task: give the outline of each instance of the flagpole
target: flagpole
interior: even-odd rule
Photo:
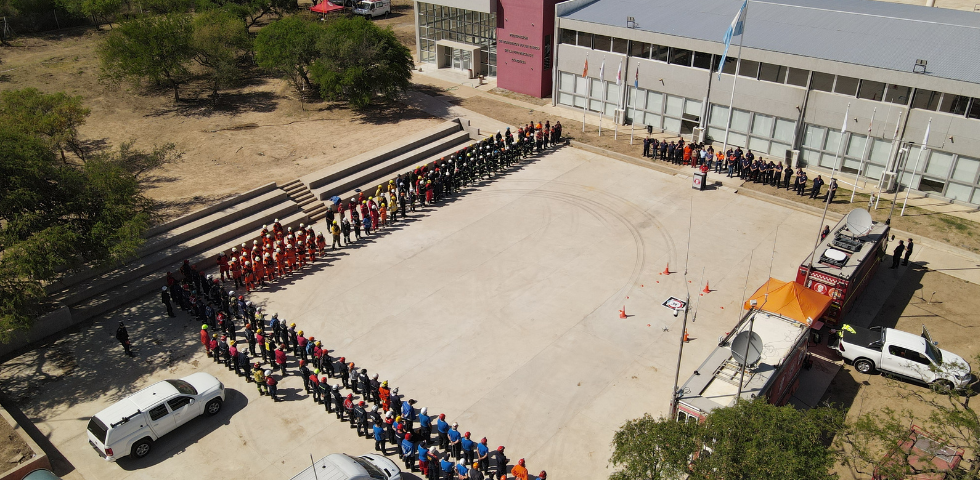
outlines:
[[[636,104],[637,100],[638,92],[638,64],[636,68],[636,73],[634,81],[633,112],[631,119],[631,129],[630,144],[633,145],[633,138],[635,127]]]
[[[591,82],[588,76],[588,53],[586,56],[585,65],[583,73],[583,80],[587,82],[587,87],[586,96],[583,103],[583,118],[582,131],[584,134],[586,130],[587,114],[587,110],[588,104],[590,100],[591,86]]]
[[[931,117],[930,117],[923,142],[917,155],[917,158],[912,173],[909,185],[906,189],[906,194],[903,203],[903,207],[900,213],[900,216],[904,216],[904,212],[906,208],[907,202],[911,188],[911,185],[914,180],[923,151],[927,148],[927,144],[931,126]]]
[[[598,136],[601,136],[602,120],[603,113],[605,100],[605,94],[606,86],[604,78],[604,69],[605,57],[604,57],[600,67],[599,80],[600,78],[600,107],[598,113]]]
[[[617,72],[617,77],[616,81],[617,87],[622,88],[622,67],[623,63],[621,59],[621,62]],[[618,140],[618,120],[614,119],[614,140]],[[617,105],[617,112],[624,111],[622,100],[622,95],[621,93],[618,95],[620,100]]]
[[[825,205],[821,219],[818,225],[818,230],[815,243],[809,259],[809,263],[803,286],[809,288],[808,284],[813,268],[814,258],[816,255],[816,251],[820,244],[823,227],[829,207],[831,197],[828,191],[825,202]],[[850,103],[848,103],[845,113],[844,122],[841,131],[841,136],[837,150],[834,166],[828,185],[832,183],[840,162],[843,145],[844,136],[849,117],[849,109]]]
[[[855,174],[851,197],[849,203],[853,203],[857,187],[856,184],[861,173],[862,172],[865,159],[869,153],[872,137],[871,137],[874,119],[875,119],[877,107],[874,107],[873,113],[871,118],[871,122],[869,125],[868,134],[866,140],[866,144],[858,170]]]
[[[748,5],[746,0],[745,9],[742,16],[742,26],[738,48],[738,52],[736,64],[736,71],[733,77],[733,83],[729,106],[722,152],[727,157],[727,150],[730,127],[733,111],[733,105],[738,76],[740,69],[741,50],[743,45],[745,26],[747,22]],[[723,69],[723,64],[719,67]]]

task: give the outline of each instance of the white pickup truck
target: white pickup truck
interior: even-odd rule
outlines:
[[[969,363],[960,356],[938,348],[925,327],[919,336],[910,333],[889,328],[877,327],[866,328],[843,325],[839,331],[835,348],[839,351],[844,359],[852,362],[856,370],[862,373],[872,373],[876,370],[918,382],[949,388],[962,389],[971,383],[972,377]]]

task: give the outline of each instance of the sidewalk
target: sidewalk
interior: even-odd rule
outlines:
[[[549,116],[563,118],[579,122],[583,122],[583,115],[578,111],[564,107],[552,106],[550,101],[544,106],[489,92],[497,87],[494,79],[484,80],[484,85],[479,85],[479,79],[466,79],[464,75],[436,69],[426,64],[422,72],[414,71],[412,82],[440,88],[445,91],[447,97],[469,98],[479,96],[530,110],[542,112]],[[919,192],[912,191],[908,199],[908,205],[980,223],[980,208],[950,203],[942,198],[930,198]],[[448,102],[444,102],[455,116],[469,116],[489,118],[460,107],[453,107]],[[874,191],[876,183],[870,180],[866,182],[859,179],[857,193],[866,195]],[[490,135],[499,129],[500,122],[485,122],[489,127],[483,127],[481,122],[474,119],[473,123]],[[712,180],[721,182],[725,187],[738,188],[743,182],[739,179],[726,179],[715,176]],[[642,147],[642,140],[647,134],[638,128],[634,133],[634,139],[638,154]],[[680,136],[668,133],[655,133],[648,136],[661,140],[678,140]],[[597,128],[599,123],[598,115],[592,112],[585,116],[585,124]],[[614,122],[607,117],[603,117],[602,126],[605,134],[614,130]],[[838,175],[841,187],[850,188],[854,176]],[[446,118],[445,109],[418,107],[429,113]],[[827,176],[830,172],[822,168],[808,168],[806,171]],[[621,126],[620,135],[625,135],[628,142],[629,128]],[[898,195],[898,202],[904,202],[904,191]],[[587,134],[595,134],[598,130],[593,130]],[[687,173],[682,169],[674,173]],[[891,196],[885,195],[884,199],[890,200]],[[570,134],[580,133],[569,130]],[[412,92],[414,98],[417,92]]]

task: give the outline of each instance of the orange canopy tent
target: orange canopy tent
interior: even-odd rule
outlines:
[[[744,304],[745,309],[750,309],[752,300],[756,300],[758,309],[777,314],[800,322],[807,325],[816,324],[831,304],[831,298],[806,288],[796,282],[785,282],[772,278],[765,282]]]
[[[343,10],[343,7],[334,4],[329,1],[323,1],[314,6],[310,8],[311,11],[319,13],[328,13],[334,11]]]

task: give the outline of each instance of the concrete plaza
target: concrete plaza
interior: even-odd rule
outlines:
[[[492,448],[504,444],[513,463],[524,457],[533,475],[545,468],[554,479],[597,479],[609,476],[610,441],[621,423],[648,413],[657,416],[667,412],[682,322],[660,303],[689,293],[697,309],[680,374],[682,383],[737,320],[744,287],[749,294],[770,275],[792,281],[818,230],[818,217],[734,193],[728,186],[694,192],[687,177],[675,176],[568,147],[534,159],[443,204],[410,215],[410,220],[329,255],[327,260],[252,295],[252,299],[325,343],[335,357],[342,356],[376,374],[433,414],[444,413],[477,439],[486,435]],[[285,479],[309,465],[310,460],[333,452],[368,453],[374,446],[307,398],[293,362],[279,389],[287,401],[275,404],[230,372],[205,358],[197,337],[199,325],[180,312],[176,319],[165,318],[157,295],[99,319],[47,347],[34,350],[0,365],[0,382],[74,469],[65,478],[114,479],[252,478]],[[215,374],[230,389],[224,411],[212,419],[198,419],[163,438],[145,460],[104,463],[88,444],[84,429],[89,416],[141,386],[202,370]],[[127,321],[138,358],[126,359],[112,335],[119,320]],[[882,270],[878,275],[899,277],[904,270]],[[919,248],[915,257],[929,256],[930,249]],[[712,293],[699,295],[707,280]],[[620,319],[617,311],[625,306],[628,318]]]

